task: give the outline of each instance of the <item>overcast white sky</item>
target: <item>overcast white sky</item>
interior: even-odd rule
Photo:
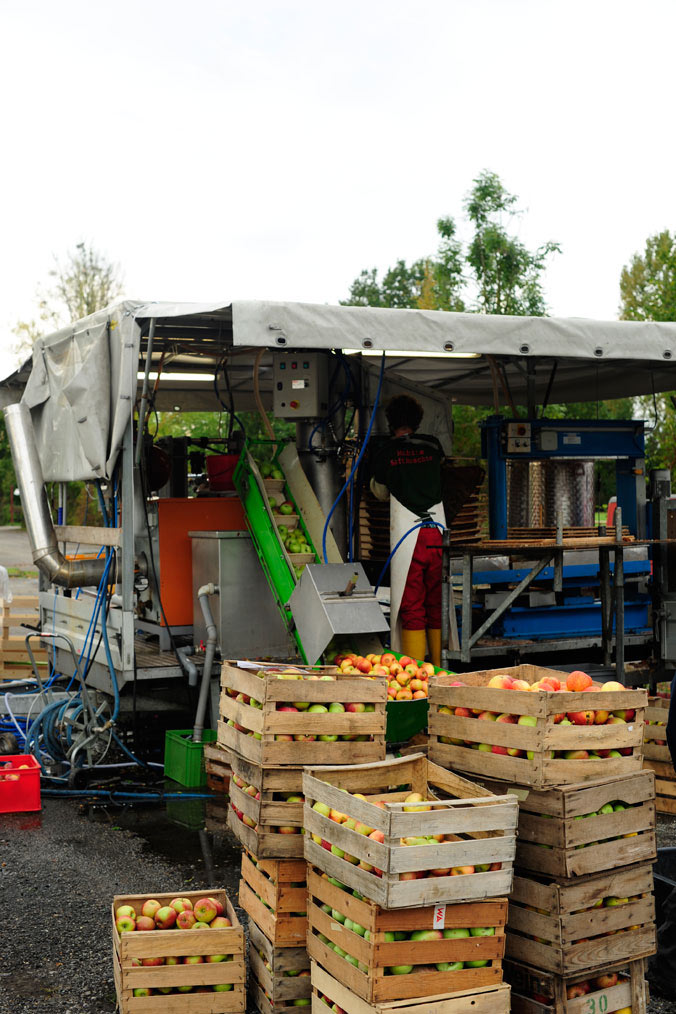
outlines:
[[[618,315],[620,270],[653,232],[676,228],[674,172],[673,73],[676,3],[668,0],[433,0],[418,4],[396,0],[183,1],[0,0],[0,81],[3,134],[0,314],[0,375],[7,373],[12,324],[35,314],[35,292],[54,260],[85,238],[123,268],[126,295],[142,299],[202,300],[261,298],[337,303],[363,266],[385,268],[399,257],[413,259],[436,250],[436,218],[450,214],[461,220],[463,199],[479,171],[492,168],[521,200],[520,238],[532,248],[551,238],[563,246],[546,274],[545,289],[552,314],[612,319]]]

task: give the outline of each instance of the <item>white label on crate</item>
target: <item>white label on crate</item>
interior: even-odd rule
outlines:
[[[436,905],[434,909],[433,925],[433,929],[444,929],[445,925],[446,905]]]

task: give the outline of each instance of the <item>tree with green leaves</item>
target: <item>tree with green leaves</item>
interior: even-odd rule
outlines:
[[[39,286],[37,290],[38,318],[20,322],[12,329],[18,338],[17,351],[28,352],[39,335],[59,329],[69,323],[90,315],[118,299],[122,292],[122,278],[119,267],[93,246],[83,241],[78,244],[62,258],[54,257],[54,267],[49,272],[50,282],[47,287]]]
[[[647,238],[644,252],[634,254],[629,264],[623,268],[620,276],[621,318],[627,320],[658,321],[676,321],[676,236],[665,230]],[[671,391],[651,397],[646,395],[639,400],[647,417],[654,415],[654,426],[646,433],[646,455],[648,468],[670,467],[676,469],[676,413]]]
[[[448,216],[437,221],[439,240],[436,255],[414,261],[409,265],[402,259],[384,273],[381,283],[376,268],[364,270],[351,285],[348,299],[343,304],[459,311],[470,309],[476,312],[543,316],[546,311],[542,280],[548,257],[559,250],[558,244],[550,242],[531,252],[515,237],[510,235],[506,224],[519,213],[516,208],[517,197],[507,191],[496,174],[486,169],[473,182],[473,187],[465,199],[464,208],[473,229],[472,238],[465,251],[458,237],[454,219]],[[477,458],[480,453],[479,421],[494,412],[494,408],[477,408],[470,406],[455,406],[454,413],[456,455]]]
[[[532,251],[508,232],[508,225],[519,213],[516,207],[517,197],[509,193],[495,173],[485,169],[474,181],[463,207],[474,232],[465,252],[457,236],[455,221],[450,217],[440,218],[437,223],[439,242],[436,255],[416,260],[410,264],[401,259],[379,279],[377,268],[366,269],[352,282],[348,299],[342,304],[458,311],[470,309],[486,313],[542,316],[546,313],[542,279],[548,258],[560,249],[557,243],[548,242]]]
[[[466,256],[477,290],[476,308],[479,312],[495,314],[541,316],[547,314],[542,283],[542,277],[548,256],[561,251],[558,243],[548,242],[530,252],[523,243],[509,233],[504,220],[510,221],[519,213],[516,208],[517,197],[507,191],[496,174],[486,170],[476,179],[465,203],[465,210],[474,230]]]
[[[620,280],[621,303],[620,310],[621,320],[676,321],[676,236],[666,230],[647,239],[644,254],[634,254],[629,265],[622,269]]]

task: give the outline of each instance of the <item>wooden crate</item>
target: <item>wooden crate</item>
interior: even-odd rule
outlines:
[[[297,947],[305,943],[307,928],[307,906],[306,865],[303,860],[258,860],[244,852],[242,859],[239,899],[240,905],[257,924],[269,940],[277,947]]]
[[[575,783],[591,779],[629,774],[642,768],[644,714],[647,703],[647,691],[634,689],[612,692],[534,692],[494,689],[486,685],[493,676],[505,674],[532,683],[549,673],[561,677],[562,673],[527,664],[517,666],[436,678],[430,684],[430,707],[428,725],[430,737],[429,755],[431,760],[447,768],[537,787]],[[566,712],[634,710],[633,721],[615,725],[559,725],[554,717]],[[483,712],[534,717],[536,725],[522,725],[478,719],[476,715]],[[554,755],[575,750],[594,751],[627,750],[628,756],[569,759]],[[520,757],[492,751],[491,747],[519,750]],[[475,717],[461,717],[454,713],[455,708],[469,709]],[[467,743],[478,743],[487,749],[472,749]],[[453,682],[461,678],[467,686],[451,686]],[[440,708],[450,709],[453,713],[440,712]]]
[[[652,864],[647,863],[585,878],[566,885],[550,883],[531,877],[515,874],[513,891],[510,900],[506,952],[509,957],[558,974],[572,974],[613,962],[645,957],[654,953],[656,948],[655,909],[653,893]],[[606,908],[602,901],[608,898],[629,899],[627,903]]]
[[[228,795],[231,774],[230,759],[230,752],[225,750],[217,743],[205,744],[204,748],[205,768],[208,788],[215,793]]]
[[[0,640],[0,683],[4,680],[11,680],[17,677],[29,677],[32,673],[32,668],[25,642],[25,637],[29,630],[25,630],[22,636],[19,630],[23,624],[38,628],[40,619],[38,596],[14,596],[10,603],[0,598],[0,614],[2,626],[2,634]],[[48,671],[50,659],[46,650],[38,639],[34,638],[31,642],[31,647],[40,675]]]
[[[145,900],[151,897],[167,905],[177,894],[163,894],[120,896],[114,897],[112,909],[113,963],[118,1004],[121,1014],[233,1014],[244,1014],[246,1007],[245,987],[246,971],[243,929],[225,893],[219,890],[212,890],[208,893],[222,903],[233,927],[206,930],[156,930],[152,932],[132,932],[119,934],[115,926],[115,912],[120,905],[129,904],[139,911]],[[163,965],[152,967],[138,967],[133,964],[135,959],[208,954],[232,955],[231,960],[214,963]],[[208,987],[231,982],[232,990],[223,992],[158,994],[159,989],[187,985]],[[133,997],[133,989],[148,986],[154,993],[148,997]],[[180,896],[195,901],[205,896],[206,892],[183,891]]]
[[[646,712],[644,730],[644,768],[654,771],[656,794],[656,812],[676,814],[676,775],[666,738],[666,727],[670,702],[670,698],[650,697]]]
[[[343,675],[334,667],[319,669],[297,666],[285,667],[302,672],[303,679],[278,679],[282,667],[263,669],[244,668],[248,664],[224,662],[222,669],[221,720],[218,724],[218,742],[258,765],[270,767],[328,763],[342,764],[383,760],[386,752],[385,740],[387,687],[383,677],[370,678]],[[370,710],[364,712],[312,713],[306,711],[286,712],[277,710],[279,705],[309,702],[313,704],[365,704]],[[319,736],[339,736],[332,742],[321,741]],[[316,678],[319,673],[332,677],[331,681]]]
[[[654,780],[652,772],[642,771],[621,777],[539,790],[526,786],[515,786],[495,780],[485,780],[487,787],[495,793],[513,792],[519,798],[519,818],[515,865],[520,869],[554,877],[568,879],[656,858]],[[626,809],[605,813],[599,812],[612,803],[623,804]]]
[[[386,908],[409,908],[503,896],[510,893],[518,811],[516,796],[496,796],[477,785],[436,766],[421,754],[377,764],[306,769],[303,779],[304,796],[305,855],[308,862]],[[378,841],[320,813],[314,804],[323,805],[352,820],[380,832],[383,840]],[[412,872],[479,866],[500,867],[471,873],[408,879]],[[411,791],[432,798],[429,811],[406,812],[404,802]],[[447,840],[419,845],[401,845],[402,837],[444,835]],[[346,861],[334,850],[352,857]]]
[[[285,1010],[297,1010],[297,1005],[292,1001],[306,999],[311,996],[310,970],[310,961],[306,947],[277,947],[266,936],[254,920],[249,919],[249,961],[251,973],[250,987],[257,1009],[263,1014],[270,1014]],[[291,971],[304,973],[296,975],[284,974]]]
[[[277,768],[263,767],[241,757],[233,751],[225,751],[229,754],[233,775],[230,782],[230,812],[228,816],[228,825],[247,851],[259,859],[275,858],[286,859],[303,858],[303,802],[287,802],[283,797],[290,795],[302,796],[302,768]],[[246,791],[238,781],[256,789],[257,796]],[[279,833],[278,827],[294,828],[293,833]],[[244,818],[254,825],[249,826]]]
[[[510,987],[504,983],[481,987],[470,991],[462,991],[430,997],[400,1000],[370,1004],[356,994],[341,980],[335,978],[313,961],[311,966],[312,998],[312,1014],[327,1014],[327,1005],[335,1004],[346,1014],[469,1014],[510,1014]]]
[[[584,975],[577,973],[566,977],[533,968],[515,961],[504,960],[505,976],[511,986],[511,1014],[604,1014],[627,1008],[634,1014],[646,1014],[648,999],[645,976],[646,970],[645,958],[629,962],[612,963],[589,971]],[[618,984],[605,988],[594,987],[593,981],[601,975],[618,973]],[[567,999],[567,989],[583,981],[587,982],[592,988],[583,996]]]
[[[308,950],[310,957],[359,996],[370,1003],[436,995],[492,985],[502,981],[501,961],[505,947],[506,898],[455,905],[388,911],[370,901],[355,897],[337,887],[317,871],[308,868]],[[493,936],[413,941],[409,939],[387,942],[385,933],[423,930],[489,927],[496,929]],[[450,972],[435,970],[434,963],[483,960],[488,963],[482,968],[467,967]],[[368,931],[369,939],[347,928],[333,915],[335,911]],[[414,966],[412,973],[398,975],[386,974],[386,968],[402,964]],[[322,937],[337,945],[360,965],[355,966],[328,946]]]
[[[648,760],[671,764],[671,757],[666,739],[666,727],[670,705],[670,698],[656,697],[649,697],[645,715],[644,734],[644,758]]]

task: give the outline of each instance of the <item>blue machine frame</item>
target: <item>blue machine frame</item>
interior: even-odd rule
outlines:
[[[617,501],[622,510],[623,522],[638,539],[646,536],[646,510],[644,424],[639,420],[584,420],[510,419],[500,416],[491,416],[482,425],[482,454],[487,460],[488,469],[490,534],[492,539],[506,539],[508,535],[507,510],[507,460],[537,461],[549,459],[588,460],[614,459],[616,463],[616,485]]]

